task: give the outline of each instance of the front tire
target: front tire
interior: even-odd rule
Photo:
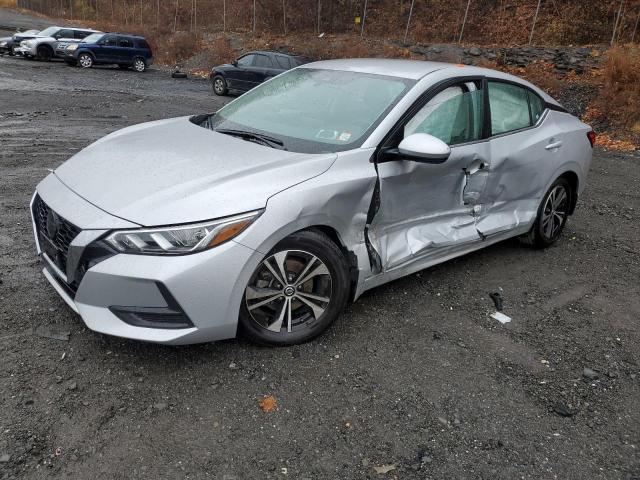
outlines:
[[[571,204],[572,194],[572,189],[568,181],[565,178],[561,177],[554,182],[545,195],[538,209],[536,220],[531,230],[527,234],[520,237],[522,243],[538,248],[547,248],[557,241],[561,234],[567,221]]]
[[[219,96],[223,96],[228,93],[228,89],[226,81],[221,75],[216,75],[213,79],[212,84],[214,93]]]
[[[53,50],[48,46],[41,46],[37,48],[37,59],[43,61],[47,61],[47,62],[51,60],[53,56]]]
[[[92,67],[94,62],[93,58],[90,54],[86,53],[83,53],[78,56],[78,65],[82,68],[90,68]]]
[[[332,324],[344,308],[348,298],[350,285],[346,260],[338,246],[324,234],[316,231],[300,231],[283,240],[271,250],[254,272],[245,290],[239,316],[240,327],[247,338],[255,343],[273,346],[293,345],[309,341],[319,335]]]

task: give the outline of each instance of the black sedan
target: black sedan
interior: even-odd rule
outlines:
[[[241,92],[245,92],[265,81],[287,70],[309,62],[308,58],[302,56],[270,51],[252,51],[240,57],[230,64],[226,64],[214,67],[209,75],[214,93],[218,95],[225,95],[231,90]]]

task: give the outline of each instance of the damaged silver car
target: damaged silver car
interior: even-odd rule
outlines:
[[[540,89],[516,77],[488,69],[438,63],[399,60],[365,59],[328,61],[306,64],[272,79],[212,114],[145,123],[112,133],[72,157],[39,184],[31,204],[37,247],[48,281],[93,331],[170,345],[234,338],[239,328],[253,341],[274,346],[305,342],[326,330],[349,302],[370,288],[517,235],[535,247],[548,247],[558,239],[585,185],[595,136],[592,130]]]

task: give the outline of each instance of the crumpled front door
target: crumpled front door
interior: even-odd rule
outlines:
[[[380,270],[385,271],[404,266],[424,257],[444,255],[483,239],[476,227],[477,215],[482,209],[490,167],[488,142],[477,142],[471,144],[452,147],[450,157],[443,164],[427,164],[410,161],[392,161],[378,165],[379,185],[379,206],[369,226],[367,234]]]

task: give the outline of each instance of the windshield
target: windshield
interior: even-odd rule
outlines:
[[[104,35],[105,34],[91,34],[84,38],[81,42],[82,43],[95,43],[99,41]]]
[[[280,141],[285,149],[305,153],[317,153],[343,151],[359,147],[371,132],[415,82],[407,79],[354,72],[299,68],[285,73],[243,95],[214,114],[205,118],[199,125],[216,130],[237,130],[267,135]]]
[[[50,37],[57,33],[60,29],[59,27],[49,27],[45,29],[41,31],[40,31],[39,35],[44,36]]]

